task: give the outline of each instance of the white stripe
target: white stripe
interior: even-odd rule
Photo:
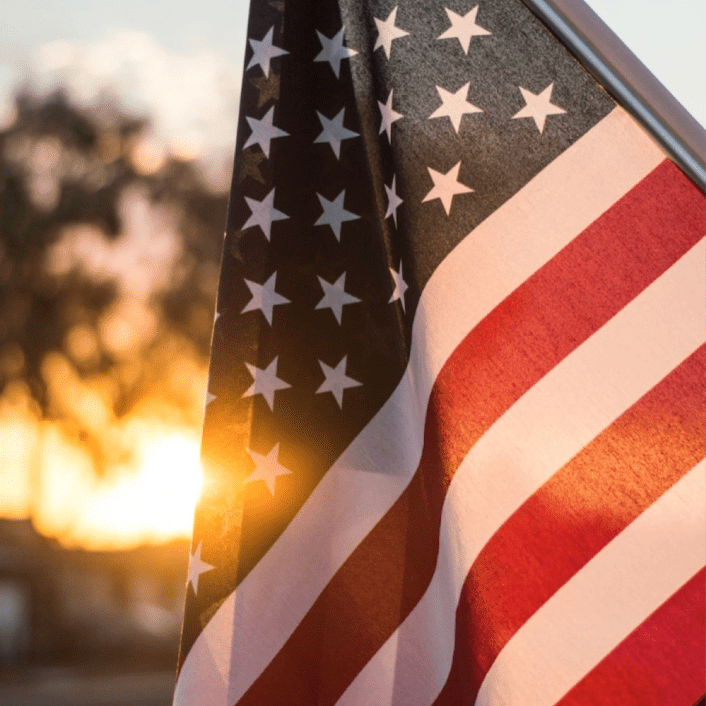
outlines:
[[[706,550],[706,525],[703,500],[706,489],[706,463],[702,461],[633,522],[567,583],[515,634],[502,651],[487,674],[476,701],[476,706],[552,706],[648,617],[703,567]]]
[[[402,625],[359,674],[340,700],[339,706],[363,703],[366,697],[377,704],[423,705],[432,703],[447,679],[453,657],[456,609],[463,584],[470,569],[483,547],[508,518],[561,467],[704,342],[706,274],[703,265],[706,254],[706,241],[702,241],[516,402],[477,442],[457,470],[447,493],[442,516],[439,557],[434,576],[427,592]]]
[[[244,693],[286,641],[336,571],[401,494],[418,466],[427,404],[432,385],[446,359],[463,339],[489,312],[660,163],[664,155],[621,109],[614,110],[462,241],[436,270],[423,291],[415,317],[409,366],[394,394],[331,468],[282,535],[239,586],[235,621],[232,625],[235,600],[232,595],[210,621],[185,660],[177,687],[177,704],[188,704],[199,673],[218,664],[217,672],[224,673],[234,664],[229,695],[214,687],[214,703],[234,703]],[[210,634],[235,630],[231,654],[210,652]]]
[[[218,621],[218,630],[203,630],[190,652],[176,685],[173,703],[175,706],[232,706],[227,700],[230,675],[230,664],[228,658],[230,654],[233,637],[233,624],[235,597],[233,592],[217,611]],[[189,662],[189,670],[186,679],[182,676]]]

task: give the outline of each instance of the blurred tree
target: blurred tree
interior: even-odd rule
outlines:
[[[211,187],[196,163],[161,153],[148,139],[149,121],[130,115],[108,100],[93,108],[78,107],[62,91],[40,98],[26,90],[16,97],[15,119],[0,132],[0,397],[22,391],[33,400],[39,416],[58,420],[91,449],[98,472],[132,450],[112,441],[106,429],[149,399],[152,406],[159,404],[192,426],[200,420],[204,380],[198,380],[198,390],[183,376],[206,367],[227,203],[227,192]]]

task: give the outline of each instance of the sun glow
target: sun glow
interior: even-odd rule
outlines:
[[[89,548],[110,546],[119,538],[120,545],[162,542],[180,536],[190,536],[195,504],[201,487],[198,441],[181,434],[173,433],[146,441],[141,450],[138,472],[126,472],[109,485],[100,488],[87,500],[84,512],[71,532],[72,539]]]
[[[80,546],[90,549],[115,549],[190,537],[195,505],[201,489],[202,475],[199,457],[199,430],[193,426],[186,426],[152,416],[134,414],[123,420],[101,425],[104,436],[119,448],[131,450],[122,459],[106,468],[102,477],[97,472],[89,449],[60,422],[40,418],[21,394],[16,394],[13,405],[5,398],[0,403],[0,516],[22,518],[30,515],[40,533],[58,538],[64,546]]]

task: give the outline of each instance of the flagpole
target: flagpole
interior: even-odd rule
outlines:
[[[706,131],[583,0],[522,0],[558,36],[593,76],[628,110],[702,190],[706,190]]]

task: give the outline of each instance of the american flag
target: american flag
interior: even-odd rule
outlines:
[[[704,695],[704,427],[706,198],[520,0],[252,0],[233,186],[225,243],[202,445],[205,483],[196,517],[175,702],[176,706],[459,704],[511,705],[596,704],[691,706]]]

